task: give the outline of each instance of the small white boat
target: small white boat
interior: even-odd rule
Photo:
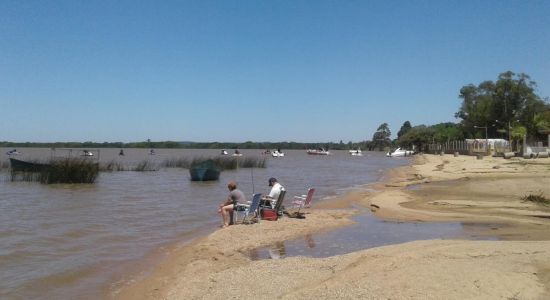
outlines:
[[[91,152],[92,151],[87,150],[83,150],[83,153],[80,155],[83,156],[90,157],[95,155]]]
[[[149,153],[149,155],[155,155],[156,154],[154,150],[155,149],[151,149]]]
[[[5,153],[9,156],[19,155],[21,153],[19,152],[15,149],[12,150],[8,151]]]
[[[309,149],[305,152],[310,155],[330,155],[330,152],[321,148],[319,149]]]
[[[225,150],[221,150],[221,155],[228,155],[228,152]]]
[[[278,151],[280,150],[275,150],[271,152],[272,157],[284,157],[285,155],[285,153],[283,152]]]
[[[235,151],[232,156],[237,156],[238,157],[243,156],[242,152],[241,154],[239,150],[235,150]]]
[[[414,152],[410,150],[406,150],[399,148],[398,148],[392,152],[387,152],[386,155],[388,157],[400,157],[413,155]]]
[[[358,150],[349,150],[350,155],[353,156],[362,156],[362,152],[360,148],[356,149]]]

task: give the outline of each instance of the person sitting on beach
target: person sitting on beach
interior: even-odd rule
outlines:
[[[244,194],[237,188],[237,184],[233,181],[230,181],[227,186],[230,192],[227,198],[224,202],[220,204],[218,211],[222,216],[223,222],[223,228],[228,227],[230,222],[230,216],[233,211],[236,204],[239,203],[246,203],[246,198]]]
[[[273,208],[274,208],[281,192],[285,188],[276,180],[278,179],[271,177],[268,181],[268,183],[271,188],[271,189],[268,195],[262,198],[262,201],[264,205],[269,205]]]

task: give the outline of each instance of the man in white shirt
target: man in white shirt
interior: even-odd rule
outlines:
[[[264,200],[267,200],[271,202],[271,207],[274,208],[281,192],[284,188],[281,184],[277,182],[277,179],[273,177],[269,179],[269,186],[271,186],[272,187],[269,194],[265,198],[264,196]]]

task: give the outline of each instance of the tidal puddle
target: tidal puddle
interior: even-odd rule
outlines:
[[[267,247],[262,247],[250,250],[247,254],[252,260],[269,259],[276,259],[295,256],[303,256],[320,258],[343,254],[375,247],[418,240],[439,239],[497,240],[496,236],[479,235],[479,231],[496,230],[502,226],[497,224],[452,222],[440,223],[385,221],[376,217],[370,212],[365,211],[365,213],[354,217],[356,224],[329,232],[308,235],[301,238],[276,243]]]

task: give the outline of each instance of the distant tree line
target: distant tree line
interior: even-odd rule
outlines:
[[[100,143],[87,141],[88,142],[61,142],[45,143],[25,142],[21,143],[15,142],[0,141],[0,147],[8,148],[27,147],[56,148],[146,148],[201,149],[297,149],[299,150],[317,148],[321,148],[333,150],[347,150],[361,148],[366,149],[369,142],[361,142],[357,143],[351,142],[345,143],[341,141],[337,143],[333,142],[305,143],[293,142],[255,142],[249,141],[242,143],[220,142],[194,142],[162,141],[158,142],[150,141],[125,143],[121,142],[104,142]]]

